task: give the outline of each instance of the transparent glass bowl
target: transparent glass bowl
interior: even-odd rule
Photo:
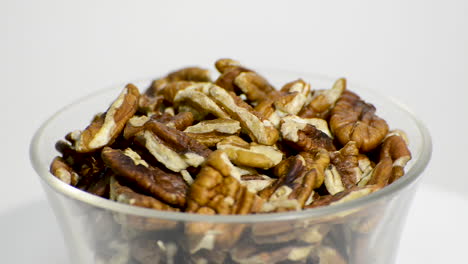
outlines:
[[[58,154],[54,147],[55,142],[72,130],[85,128],[95,113],[104,111],[124,86],[119,86],[97,92],[63,108],[43,124],[34,136],[31,145],[31,160],[62,230],[71,261],[75,263],[227,263],[234,260],[238,263],[350,263],[359,264],[394,263],[402,230],[417,184],[431,157],[431,139],[425,126],[405,107],[390,98],[348,82],[348,88],[377,107],[377,114],[387,120],[391,129],[402,129],[407,133],[413,158],[406,168],[406,175],[397,181],[381,190],[364,197],[346,203],[296,212],[237,216],[217,215],[213,216],[159,211],[122,204],[86,193],[62,182],[48,172],[50,163]],[[277,87],[292,80],[302,78],[311,84],[313,89],[330,88],[336,79],[294,72],[266,70],[260,72]],[[143,91],[150,81],[133,82]]]

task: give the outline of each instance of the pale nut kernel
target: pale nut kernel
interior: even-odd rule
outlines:
[[[182,104],[188,104],[197,110],[202,111],[206,113],[210,113],[220,118],[229,118],[229,115],[222,109],[208,96],[206,94],[207,89],[213,85],[210,83],[195,83],[186,88],[177,92],[174,98],[174,102],[175,106]]]
[[[325,171],[325,174],[324,183],[328,192],[332,195],[344,191],[345,189],[342,182],[340,173],[338,171],[335,166],[331,164]]]
[[[325,120],[317,118],[305,119],[292,115],[282,118],[280,128],[281,133],[283,140],[296,149],[300,151],[309,151],[318,148],[323,148],[329,151],[335,150],[332,138],[326,122]]]
[[[310,93],[306,101],[306,104],[299,114],[299,116],[306,118],[317,117],[325,118],[328,114],[331,108],[332,109],[336,102],[339,98],[346,88],[346,79],[340,78],[334,83],[331,89],[321,90],[317,90],[312,93]]]
[[[234,84],[245,94],[248,100],[252,102],[256,102],[264,100],[271,96],[271,95],[279,92],[270,84],[269,84],[267,80],[255,72],[241,72],[234,80]]]
[[[64,182],[75,187],[78,182],[80,178],[80,176],[74,171],[70,165],[68,165],[64,159],[60,157],[56,157],[52,162],[50,168],[50,172],[59,179]]]
[[[134,115],[138,107],[139,92],[137,87],[131,84],[128,84],[119,96],[111,105],[108,109],[105,114],[101,115],[90,124],[76,139],[74,147],[79,152],[89,152],[94,151],[108,145],[113,142],[120,133],[129,119]]]
[[[306,102],[307,97],[310,93],[310,85],[302,80],[301,79],[285,84],[281,90],[282,95],[277,98],[274,103],[276,111],[279,112],[279,116],[283,116],[287,114],[295,115],[299,113],[299,112],[303,107]]]
[[[236,136],[230,136],[225,139],[217,144],[217,149],[223,150],[234,164],[241,166],[251,167],[264,169],[268,169],[275,166],[281,161],[283,157],[283,153],[276,148],[272,146],[261,145],[254,143],[248,143],[244,141],[240,138]]]
[[[224,119],[218,118],[220,119],[206,120],[202,121],[194,125],[187,127],[183,132],[194,133],[202,133],[217,132],[225,134],[231,134],[231,135],[239,133],[241,129],[240,124],[238,121],[230,119]]]
[[[213,100],[214,100],[234,119],[240,122],[242,129],[245,130],[252,140],[260,144],[269,145],[273,145],[277,141],[279,134],[275,127],[267,120],[262,120],[253,113],[247,107],[238,105],[241,100],[235,96],[230,94],[224,89],[215,85],[210,88],[209,93]]]

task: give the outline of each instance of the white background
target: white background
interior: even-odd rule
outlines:
[[[468,174],[466,170],[468,125],[468,2],[463,0],[427,1],[418,0],[370,1],[115,1],[51,1],[8,1],[0,1],[0,97],[1,139],[0,164],[2,171],[0,209],[0,255],[13,263],[67,263],[61,237],[38,180],[30,165],[28,153],[30,138],[41,123],[58,109],[78,98],[110,85],[161,74],[188,64],[210,67],[216,58],[232,57],[246,64],[319,73],[334,76],[343,76],[395,97],[408,106],[426,123],[433,137],[433,156],[413,205],[402,241],[398,263],[462,263],[465,251],[465,238],[468,234]]]

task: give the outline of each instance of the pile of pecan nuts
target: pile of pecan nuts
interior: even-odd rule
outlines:
[[[105,112],[96,114],[85,130],[72,132],[56,143],[56,149],[62,154],[52,161],[50,171],[60,180],[87,192],[122,203],[159,210],[213,215],[218,214],[260,214],[302,210],[341,203],[367,195],[384,187],[404,175],[404,167],[411,158],[405,133],[399,130],[390,130],[385,120],[376,115],[376,108],[346,88],[346,79],[338,79],[330,89],[314,90],[304,79],[293,80],[277,89],[258,73],[231,59],[221,59],[214,63],[220,75],[213,81],[208,70],[196,67],[183,68],[154,81],[142,94],[135,85],[128,84]],[[265,239],[270,239],[265,228]]]

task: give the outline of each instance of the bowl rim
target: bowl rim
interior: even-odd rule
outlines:
[[[58,179],[49,172],[49,164],[42,164],[38,158],[40,151],[40,144],[44,131],[48,125],[61,115],[65,111],[76,106],[87,99],[115,90],[124,85],[113,85],[84,96],[61,108],[41,124],[31,139],[29,152],[30,160],[34,169],[44,183],[50,187],[57,193],[67,198],[79,201],[99,208],[116,212],[138,216],[169,220],[189,222],[196,221],[218,223],[251,223],[294,220],[303,219],[321,219],[349,211],[358,208],[368,206],[375,202],[388,198],[388,199],[412,185],[420,179],[430,160],[432,153],[432,141],[429,131],[422,121],[418,119],[408,107],[391,96],[386,95],[357,83],[348,81],[348,85],[378,97],[382,97],[402,110],[407,114],[417,127],[422,143],[419,153],[419,159],[415,160],[412,166],[403,177],[393,183],[378,191],[357,199],[343,203],[310,209],[291,212],[241,215],[206,215],[183,212],[169,212],[134,206],[120,203],[88,193],[65,183]],[[280,72],[284,74],[295,74],[309,78],[305,81],[332,81],[337,80],[326,75],[279,69],[264,69],[257,72]],[[149,81],[155,78],[146,78],[133,81],[133,83],[139,83]]]

